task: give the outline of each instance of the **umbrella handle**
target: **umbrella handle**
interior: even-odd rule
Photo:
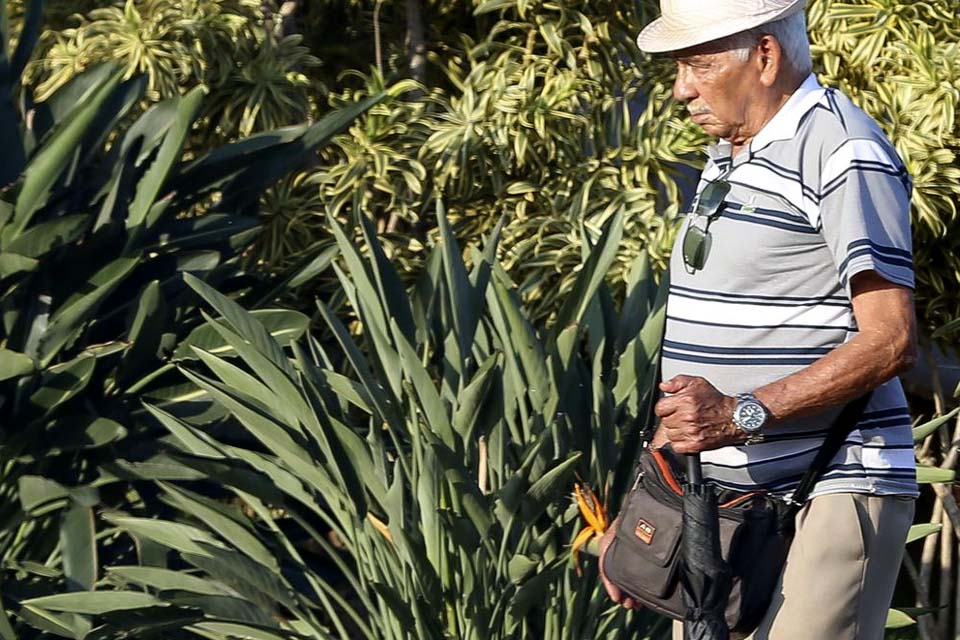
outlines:
[[[686,460],[687,482],[691,485],[698,485],[703,483],[701,462],[699,453],[695,453],[693,454],[686,454]]]

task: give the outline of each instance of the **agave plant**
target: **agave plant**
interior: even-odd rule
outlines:
[[[626,631],[645,634],[663,620],[609,606],[591,563],[584,578],[576,577],[569,549],[578,531],[578,512],[569,495],[576,475],[588,480],[613,504],[622,495],[640,437],[637,418],[648,407],[663,318],[663,286],[657,288],[647,258],[638,259],[632,270],[627,303],[616,312],[604,281],[623,233],[623,217],[616,215],[582,267],[576,288],[550,331],[536,329],[529,321],[514,288],[495,260],[498,227],[468,271],[442,211],[438,214],[442,238],[413,292],[406,294],[369,221],[360,219],[366,258],[335,219],[330,220],[345,266],[337,268],[344,292],[365,330],[360,344],[324,302],[318,302],[328,337],[307,337],[284,348],[255,317],[199,279],[187,280],[215,311],[208,324],[231,350],[226,355],[193,346],[202,368],[184,363],[182,373],[230,414],[220,422],[200,424],[148,403],[150,414],[170,432],[165,453],[125,471],[151,482],[162,467],[158,500],[177,509],[180,517],[160,519],[119,511],[105,512],[102,517],[153,551],[148,562],[110,567],[98,591],[48,596],[20,602],[36,612],[90,616],[106,631],[135,627],[143,635],[160,628],[215,638],[239,635],[262,638],[614,638]],[[211,501],[213,486],[232,498]]]
[[[236,294],[247,294],[250,308],[260,307],[283,290],[284,283],[253,272],[241,255],[258,230],[255,210],[262,190],[309,159],[314,150],[380,98],[333,113],[316,125],[293,127],[249,138],[186,161],[183,146],[200,109],[204,93],[199,90],[161,102],[130,123],[128,116],[146,91],[146,78],[123,79],[123,70],[105,64],[76,77],[44,102],[36,103],[18,84],[36,31],[24,30],[12,57],[0,46],[0,135],[6,148],[0,170],[0,296],[3,310],[0,339],[0,596],[19,619],[13,626],[1,615],[0,637],[29,638],[24,619],[51,633],[75,636],[89,629],[82,621],[62,616],[41,619],[19,601],[45,591],[89,589],[99,577],[98,554],[122,556],[133,551],[108,532],[102,536],[92,516],[99,504],[143,504],[143,498],[118,484],[117,452],[132,460],[156,450],[155,435],[137,399],[148,396],[161,405],[173,403],[194,416],[205,409],[203,399],[177,376],[171,361],[194,357],[185,345],[205,343],[216,352],[224,348],[211,330],[202,328],[197,296],[182,283],[187,272]],[[276,335],[287,339],[305,331],[309,318],[294,311],[254,311]],[[35,1],[28,24],[37,24],[41,4]],[[204,215],[197,215],[196,203],[204,203]]]

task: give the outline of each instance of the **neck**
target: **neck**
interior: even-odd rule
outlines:
[[[805,77],[798,74],[788,74],[783,83],[779,82],[765,91],[761,97],[754,103],[754,107],[745,124],[736,135],[730,138],[733,156],[737,155],[743,148],[747,147],[752,140],[786,103],[804,81]]]

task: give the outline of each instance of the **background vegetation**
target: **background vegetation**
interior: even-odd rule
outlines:
[[[47,2],[9,0],[0,3],[9,40],[0,64],[4,148],[0,251],[4,330],[0,333],[1,597],[10,617],[0,616],[0,637],[303,637],[608,637],[626,624],[640,634],[657,634],[657,620],[606,607],[590,560],[579,578],[565,549],[580,528],[566,496],[577,473],[616,505],[631,463],[612,452],[634,446],[657,319],[657,284],[705,142],[672,99],[670,62],[640,55],[632,39],[659,11],[652,0],[408,0]],[[960,333],[958,106],[959,1],[811,0],[808,11],[818,75],[843,90],[882,124],[915,178],[913,209],[918,311],[927,334],[951,349]],[[925,479],[938,482],[925,497],[897,604],[919,607],[890,621],[912,637],[943,638],[957,632],[956,546],[960,515],[951,485],[960,439],[947,378],[933,377],[934,397],[914,399],[916,419],[943,416],[916,432]]]

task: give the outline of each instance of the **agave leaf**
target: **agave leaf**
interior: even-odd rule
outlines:
[[[351,366],[370,397],[379,416],[393,428],[398,431],[402,430],[405,426],[397,408],[397,402],[394,396],[389,396],[386,388],[379,384],[372,372],[369,364],[355,343],[344,325],[329,308],[323,302],[318,300],[317,305],[320,312],[344,353]]]
[[[262,606],[258,606],[251,601],[232,595],[216,595],[198,594],[187,591],[175,591],[163,593],[164,600],[177,607],[187,607],[199,609],[207,617],[240,622],[258,624],[267,627],[276,627],[275,622]]]
[[[250,316],[263,326],[270,335],[282,345],[300,338],[309,328],[310,319],[305,315],[296,311],[281,309],[256,309],[248,312]],[[232,346],[222,337],[210,322],[197,327],[178,345],[173,357],[175,361],[194,360],[198,359],[194,347],[221,357],[237,354]]]
[[[224,245],[234,250],[240,250],[249,246],[249,241],[261,225],[257,219],[245,216],[211,213],[199,217],[165,220],[155,228],[155,240],[143,248],[144,251],[157,251],[162,250],[168,252],[196,248],[207,248]]]
[[[921,539],[938,532],[942,529],[942,523],[921,523],[910,527],[906,542],[908,544],[917,540]]]
[[[15,214],[9,226],[4,229],[4,244],[15,239],[24,231],[36,212],[44,203],[52,187],[66,168],[77,147],[88,132],[88,128],[94,120],[99,110],[120,82],[121,76],[117,71],[103,81],[87,101],[80,103],[65,121],[51,135],[28,164],[24,173],[23,183],[16,202]]]
[[[141,292],[136,305],[136,311],[131,321],[126,335],[130,345],[124,353],[116,374],[117,385],[124,387],[138,375],[142,375],[147,364],[155,361],[164,331],[167,327],[166,308],[161,292],[159,281],[153,280],[147,284]]]
[[[134,537],[147,539],[184,554],[204,555],[211,553],[215,549],[225,549],[224,545],[203,529],[182,523],[152,518],[142,518],[110,513],[106,513],[103,517],[110,522],[129,533]],[[146,606],[150,603],[141,603],[141,606]]]
[[[960,411],[960,406],[946,414],[935,418],[923,424],[919,425],[912,430],[914,442],[920,442],[935,432],[943,425],[954,419]]]
[[[566,568],[567,558],[561,555],[545,566],[541,571],[530,578],[516,591],[511,600],[508,615],[515,620],[520,620],[536,604],[542,600],[549,586]]]
[[[230,586],[249,599],[260,604],[265,608],[270,608],[269,603],[278,602],[294,611],[298,611],[299,607],[295,596],[282,574],[276,572],[244,555],[219,546],[213,547],[208,546],[202,554],[187,552],[183,553],[184,559],[205,571],[218,580]]]
[[[28,133],[34,144],[43,141],[49,132],[66,121],[75,108],[91,98],[96,92],[117,70],[116,63],[109,62],[95,65],[73,77],[46,100],[35,105],[35,112]]]
[[[526,494],[527,503],[529,508],[524,512],[524,518],[527,522],[531,522],[538,517],[550,502],[565,494],[570,486],[574,471],[583,454],[575,451],[564,460],[553,467],[531,485]]]
[[[249,528],[246,523],[238,518],[222,505],[199,495],[166,482],[158,483],[166,492],[162,500],[180,511],[192,516],[204,524],[232,546],[254,560],[274,571],[279,572],[279,566],[275,557]]]
[[[936,483],[953,483],[957,473],[951,469],[945,469],[933,466],[917,464],[917,482],[921,484]]]
[[[182,445],[186,451],[199,455],[211,458],[222,458],[227,456],[217,442],[207,435],[155,406],[145,403],[144,407],[166,428],[172,433]]]
[[[36,260],[8,252],[9,253],[0,253],[0,280],[7,277],[23,272],[33,272],[39,266],[39,262]],[[0,229],[2,229],[2,223],[0,223]]]
[[[397,335],[397,344],[399,351],[400,361],[404,372],[411,381],[429,427],[439,436],[446,446],[452,450],[462,450],[462,444],[456,436],[450,423],[448,412],[436,389],[428,371],[422,365],[415,351],[402,335]]]
[[[302,135],[285,145],[276,148],[274,152],[258,158],[256,163],[248,164],[226,184],[222,188],[223,198],[217,208],[222,211],[243,210],[243,203],[254,203],[263,190],[304,163],[311,155],[313,151],[330,140],[345,129],[360,115],[383,100],[385,93],[379,93],[329,113],[307,129]]]
[[[453,420],[453,426],[463,441],[469,446],[474,440],[480,416],[486,402],[488,393],[494,380],[494,375],[501,358],[500,354],[495,354],[488,357],[481,365],[471,380],[459,395],[457,408]]]
[[[457,241],[449,226],[442,201],[438,197],[436,212],[442,250],[445,280],[458,341],[461,364],[458,370],[465,371],[463,360],[470,355],[474,335],[479,317],[474,290],[470,282]]]
[[[7,607],[4,603],[2,597],[0,597],[0,640],[17,640],[17,636],[11,624],[7,614]]]
[[[106,568],[107,577],[112,581],[118,583],[122,586],[131,583],[163,591],[176,589],[209,595],[218,595],[226,593],[225,587],[215,582],[180,571],[157,567],[130,565],[131,566],[115,565]]]
[[[63,501],[70,497],[70,490],[55,481],[39,476],[26,475],[20,477],[18,481],[18,495],[23,511],[33,516],[53,503]]]
[[[112,611],[164,605],[163,601],[149,594],[136,591],[121,591],[91,591],[57,594],[24,600],[20,604],[40,609],[46,609],[51,611],[75,613],[89,615],[100,615]]]
[[[84,290],[88,293],[81,293],[65,302],[53,315],[39,345],[39,359],[41,367],[47,367],[56,356],[75,336],[82,328],[83,324],[94,314],[104,300],[137,265],[139,261],[138,256],[115,259],[90,277]]]
[[[888,612],[885,628],[892,629],[896,629],[908,627],[916,624],[916,621],[904,612],[896,609],[890,609]]]
[[[374,277],[386,316],[394,322],[407,340],[411,341],[415,339],[415,329],[408,296],[406,295],[405,288],[396,271],[384,252],[383,248],[377,237],[376,232],[371,222],[362,212],[358,217],[360,227],[370,254],[371,271]]]
[[[64,574],[67,580],[67,588],[72,591],[92,591],[97,578],[98,557],[95,536],[94,516],[92,507],[74,503],[63,515],[63,520],[60,529],[60,548],[62,553]]]
[[[136,194],[129,208],[126,226],[131,232],[131,239],[128,243],[128,250],[134,246],[133,239],[144,231],[148,211],[157,199],[162,186],[175,162],[179,159],[185,140],[198,113],[205,89],[197,86],[182,97],[171,98],[177,104],[177,115],[165,135],[157,156],[137,185]]]
[[[90,381],[94,371],[96,360],[93,356],[84,354],[67,363],[50,369],[50,375],[43,382],[42,386],[30,396],[30,402],[42,411],[43,415],[50,415],[60,406],[84,390]]]
[[[384,335],[389,335],[387,320],[389,311],[385,302],[381,299],[370,269],[361,256],[354,243],[347,235],[339,223],[333,216],[328,214],[327,221],[332,231],[350,274],[350,281],[355,288],[359,299],[367,313],[366,323],[375,323],[380,333]]]
[[[0,348],[0,381],[29,374],[34,371],[35,366],[31,358],[22,353]]]
[[[296,374],[281,346],[253,316],[238,304],[217,291],[212,287],[189,273],[184,273],[184,279],[188,285],[203,297],[227,322],[233,330],[252,344],[257,351],[265,355],[278,367],[291,378],[295,378]]]
[[[60,455],[65,452],[99,448],[120,440],[126,436],[127,430],[117,422],[100,416],[68,413],[59,417],[48,425],[44,434],[45,443],[44,454],[48,456]]]
[[[309,640],[309,637],[289,631],[277,629],[266,629],[257,627],[249,623],[242,624],[233,622],[215,621],[205,621],[187,627],[188,630],[211,640],[229,640],[235,638],[242,638],[252,640]],[[321,636],[325,640],[333,636]]]
[[[32,226],[5,246],[5,251],[30,258],[38,258],[57,248],[74,242],[85,233],[90,223],[90,216],[86,214],[64,216]]]
[[[619,208],[602,233],[598,244],[590,251],[590,255],[579,274],[571,291],[566,297],[566,301],[559,311],[549,336],[548,343],[554,342],[558,334],[570,324],[578,324],[587,310],[616,257],[623,233],[623,222],[624,210]]]

